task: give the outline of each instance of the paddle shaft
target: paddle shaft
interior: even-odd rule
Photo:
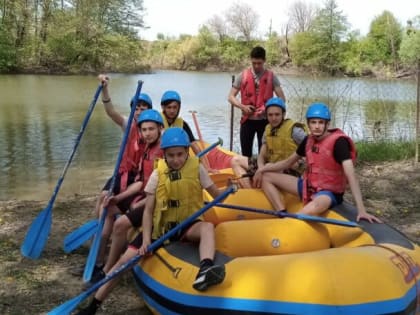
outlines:
[[[101,241],[101,236],[106,217],[107,217],[107,208],[103,208],[99,222],[95,234],[93,242],[88,255],[86,265],[83,276],[83,279],[85,282],[90,281],[96,261]],[[116,179],[119,173],[120,166],[125,150],[126,145],[130,134],[132,123],[136,109],[136,103],[131,108],[130,114],[127,121],[127,126],[126,126],[115,166],[107,196],[110,197],[112,194],[116,183]],[[138,82],[136,91],[134,99],[137,100],[141,92],[143,81],[139,80]]]
[[[135,266],[142,257],[141,255],[137,255],[129,260],[124,264],[109,274],[105,278],[94,284],[87,290],[73,299],[66,302],[48,313],[48,315],[61,315],[68,314],[76,308],[81,302],[107,282],[115,278],[125,271]],[[151,244],[148,248],[148,252],[153,252],[181,230],[185,228],[191,224],[206,211],[218,203],[222,201],[230,194],[237,190],[234,186],[230,186],[212,201],[197,211]]]
[[[51,219],[52,208],[59,191],[64,180],[64,178],[72,161],[91,116],[103,87],[101,83],[98,87],[94,95],[94,97],[88,108],[88,110],[83,121],[77,137],[72,151],[70,154],[68,159],[58,180],[53,193],[49,201],[47,206],[38,216],[33,222],[28,231],[21,247],[21,253],[26,257],[35,259],[39,257],[46,243],[51,226],[52,217]]]
[[[235,105],[231,104],[230,122],[230,144],[229,146],[231,152],[233,149],[233,136],[234,118],[234,106]],[[232,87],[235,80],[235,75],[232,75],[231,81]]]
[[[354,222],[342,220],[333,219],[321,217],[302,214],[295,214],[284,212],[279,212],[268,210],[248,207],[235,205],[218,203],[216,206],[218,207],[252,212],[259,213],[276,216],[284,218],[293,218],[308,221],[344,226],[349,227],[360,227],[360,225]]]
[[[200,128],[199,127],[198,121],[196,116],[196,112],[195,111],[191,111],[193,120],[198,136],[201,143],[203,143],[203,139]]]

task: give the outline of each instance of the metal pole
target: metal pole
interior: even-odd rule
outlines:
[[[418,60],[417,65],[417,98],[416,117],[416,142],[415,161],[416,166],[419,162],[419,148],[420,142],[419,144],[420,136],[420,60]]]
[[[233,149],[233,136],[234,118],[234,106],[235,105],[231,104],[231,108],[230,123],[230,145],[229,147],[231,152]],[[232,80],[231,78],[232,87],[235,79],[235,75],[232,75]]]

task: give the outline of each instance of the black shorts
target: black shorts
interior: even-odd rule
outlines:
[[[174,242],[179,240],[183,240],[184,237],[188,230],[195,224],[199,222],[201,222],[201,220],[194,220],[191,224],[180,230],[172,237],[168,240],[171,242]],[[135,239],[131,242],[130,241],[129,247],[136,248],[138,248],[137,249],[141,247],[143,241],[142,232],[139,232]]]
[[[143,207],[128,211],[125,215],[126,215],[130,222],[133,227],[137,228],[141,227],[142,223],[142,219],[143,215],[144,207]]]
[[[121,181],[121,173],[118,173],[117,177],[116,175],[115,183],[113,191],[113,194],[116,195],[120,193]],[[130,171],[128,174],[126,186],[128,187],[130,184],[134,183],[135,179],[137,175],[137,172]],[[105,185],[102,190],[104,191],[108,191],[110,189],[111,185],[112,177],[108,179]]]

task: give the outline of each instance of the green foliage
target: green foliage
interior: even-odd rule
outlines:
[[[301,67],[316,67],[318,62],[317,53],[316,49],[314,49],[316,42],[315,38],[313,35],[313,33],[308,31],[309,32],[302,32],[295,34],[292,38],[289,46],[292,59],[295,65]]]
[[[340,69],[341,51],[341,41],[343,40],[348,29],[348,24],[346,18],[338,8],[335,0],[328,0],[323,8],[317,13],[310,31],[314,38],[313,49],[315,52],[315,58],[317,66],[322,70],[333,75]]]
[[[12,40],[9,34],[4,30],[2,25],[0,23],[0,72],[5,72],[12,71],[15,69],[16,65],[16,57],[14,48]]]
[[[268,65],[270,65],[274,66],[280,64],[282,58],[281,39],[274,31],[268,38],[265,45],[266,53],[266,58]]]
[[[392,142],[388,141],[368,142],[362,141],[356,143],[356,146],[358,154],[358,160],[363,161],[375,162],[382,161],[394,161],[408,159],[413,158],[415,154],[415,142]]]
[[[407,29],[405,34],[404,34],[400,48],[399,54],[401,59],[404,64],[409,65],[416,65],[420,60],[420,15],[414,19],[414,23]]]
[[[369,62],[376,63],[382,62],[385,65],[393,65],[396,67],[398,60],[398,51],[401,43],[402,35],[402,27],[391,12],[385,10],[383,13],[372,21],[369,32],[367,36],[366,57]]]

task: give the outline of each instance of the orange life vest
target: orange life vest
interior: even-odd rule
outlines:
[[[141,155],[144,149],[144,143],[138,131],[137,126],[134,121],[132,122],[124,153],[121,161],[119,169],[119,173],[121,178],[120,191],[121,192],[125,191],[127,187],[127,182],[129,172],[137,172],[140,160]]]
[[[155,143],[150,146],[146,144],[145,150],[140,160],[139,165],[139,178],[143,183],[143,188],[146,185],[155,167],[156,160],[163,158],[163,151],[160,147],[160,141],[156,141]]]
[[[336,162],[334,158],[334,147],[337,140],[342,137],[346,138],[350,145],[351,158],[354,162],[356,158],[356,149],[352,140],[339,129],[329,129],[330,134],[319,142],[314,136],[308,136],[305,150],[306,154],[306,160],[307,166],[304,174],[303,191],[303,200],[305,204],[309,202],[313,194],[322,190],[327,190],[337,194],[344,193],[347,184],[347,180],[343,168],[341,164]]]
[[[251,69],[249,68],[242,72],[241,89],[241,103],[245,105],[253,105],[256,109],[252,115],[243,115],[241,119],[241,123],[245,122],[250,116],[256,117],[262,113],[265,109],[265,104],[273,95],[273,72],[265,69],[263,74],[259,80],[259,84],[258,95],[256,89],[254,75]]]

